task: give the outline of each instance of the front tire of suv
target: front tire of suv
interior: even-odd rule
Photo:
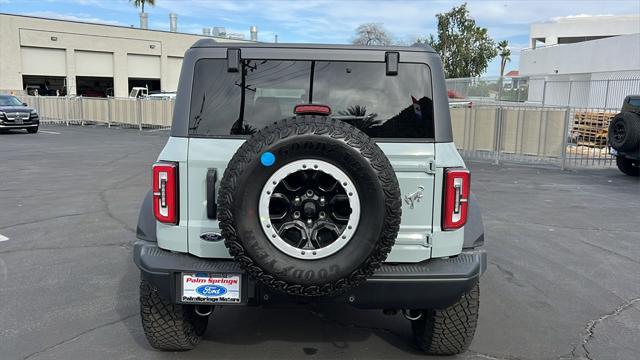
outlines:
[[[426,309],[422,311],[422,316],[417,320],[411,320],[414,339],[418,347],[427,354],[434,355],[452,355],[459,354],[467,350],[473,339],[477,324],[479,309],[479,284],[477,283],[470,291],[462,296],[457,302],[446,308],[442,309]]]
[[[142,280],[140,286],[140,312],[144,333],[151,346],[159,350],[180,351],[191,350],[197,345],[206,329],[208,321],[208,317],[203,317],[196,314],[193,306],[174,304],[169,303],[161,298],[156,288],[146,281]]]
[[[640,161],[636,160],[629,159],[619,155],[616,159],[616,164],[620,171],[627,175],[636,177],[640,176]]]
[[[39,132],[38,131],[39,127],[32,127],[30,128],[26,128],[27,132],[31,134]]]

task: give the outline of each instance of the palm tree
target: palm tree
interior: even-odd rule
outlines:
[[[501,60],[500,77],[502,78],[504,74],[504,72],[506,65],[511,59],[510,60],[511,51],[508,47],[508,42],[507,40],[503,40],[498,43],[497,49]]]
[[[156,5],[155,4],[155,0],[128,0],[133,3],[136,8],[142,7],[141,8],[141,13],[144,13],[145,3],[147,3],[152,6]]]

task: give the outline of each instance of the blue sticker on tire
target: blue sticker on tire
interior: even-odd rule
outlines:
[[[275,162],[275,156],[273,153],[266,151],[268,152],[265,152],[261,155],[260,160],[262,164],[263,165],[269,167],[267,166],[272,166]]]

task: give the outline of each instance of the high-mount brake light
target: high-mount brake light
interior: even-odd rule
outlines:
[[[294,113],[297,115],[307,114],[314,115],[322,115],[327,116],[331,114],[331,109],[328,105],[312,104],[299,104],[294,107]]]
[[[178,225],[178,210],[179,206],[178,191],[178,164],[171,162],[157,162],[152,166],[153,176],[153,182],[152,186],[153,196],[153,210],[155,218],[162,223]]]
[[[469,195],[470,193],[470,174],[468,170],[462,169],[451,168],[445,170],[444,197],[444,204],[442,218],[442,230],[453,230],[458,229],[464,226],[467,220]]]

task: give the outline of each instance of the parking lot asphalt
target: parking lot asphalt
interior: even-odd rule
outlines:
[[[73,127],[51,126],[34,135],[18,132],[0,135],[0,322],[0,359],[241,359],[330,358],[395,359],[424,358],[411,343],[409,323],[401,316],[387,317],[379,311],[356,310],[349,307],[220,308],[215,311],[201,345],[189,353],[165,353],[153,350],[146,342],[140,325],[138,298],[139,274],[130,257],[139,206],[150,184],[150,166],[165,143],[168,132],[96,127]],[[485,225],[489,266],[481,282],[480,321],[473,344],[466,354],[446,359],[638,359],[640,347],[640,182],[613,169],[560,170],[549,168],[467,162],[472,171],[472,188],[481,203]]]

